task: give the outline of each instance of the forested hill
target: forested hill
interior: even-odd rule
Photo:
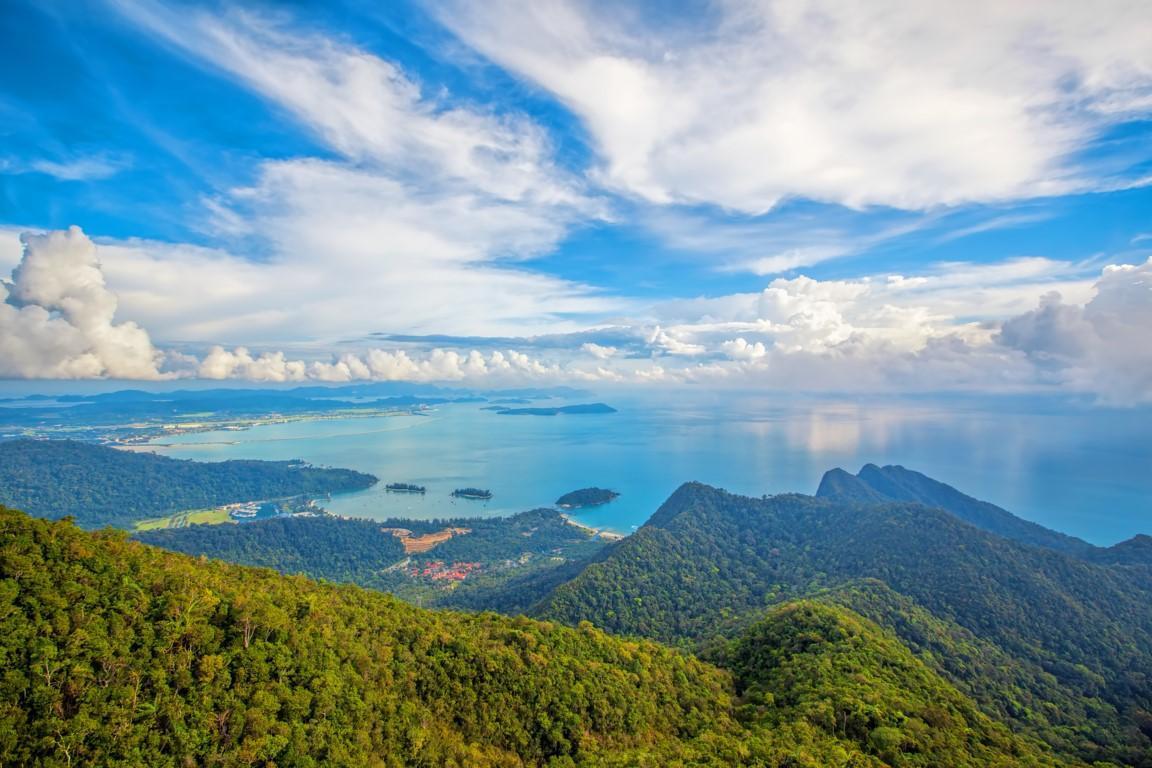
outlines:
[[[874,503],[886,501],[909,501],[940,508],[981,529],[1018,542],[1066,553],[1095,563],[1152,566],[1152,537],[1139,535],[1109,547],[1099,547],[1077,538],[1020,518],[1000,507],[972,497],[946,484],[915,471],[897,465],[879,466],[867,463],[856,476],[838,468],[825,473],[816,493],[816,497],[863,503]]]
[[[752,500],[698,484],[688,484],[678,489],[645,526],[618,544],[568,582],[554,589],[535,610],[536,615],[573,623],[586,619],[611,631],[691,644],[733,631],[771,605],[836,589],[864,578],[880,580],[908,604],[872,605],[874,615],[911,644],[963,659],[967,640],[978,640],[1022,673],[998,677],[980,665],[956,665],[925,652],[925,659],[1002,716],[1060,746],[1087,756],[1119,758],[1137,764],[1137,756],[1152,754],[1152,593],[1126,569],[1093,564],[1053,551],[1027,546],[981,531],[945,511],[909,503],[860,504],[791,494]]]
[[[432,520],[395,519],[375,521],[322,517],[290,517],[261,520],[239,525],[202,525],[137,532],[136,539],[174,551],[216,558],[235,563],[275,568],[281,572],[352,583],[387,591],[423,605],[450,604],[491,608],[504,605],[484,600],[492,590],[513,591],[512,580],[545,578],[562,566],[593,556],[605,543],[587,529],[570,524],[558,510],[540,508],[509,517]],[[467,572],[457,571],[460,580],[438,578],[455,567],[467,567]],[[426,542],[409,553],[403,543],[416,544]],[[436,569],[429,577],[423,574],[428,566]]]
[[[1097,547],[1076,537],[1072,537],[1018,517],[998,506],[971,497],[946,484],[915,471],[899,466],[878,466],[868,463],[854,476],[837,467],[825,474],[816,493],[816,497],[867,503],[890,501],[914,502],[943,509],[978,528],[1018,542],[1047,548],[1099,562],[1132,561],[1133,550],[1116,552],[1109,548]],[[1144,562],[1152,564],[1152,556]]]
[[[212,507],[234,502],[351,491],[370,487],[377,479],[370,475],[345,469],[317,468],[297,462],[275,462],[240,460],[207,463],[182,460],[73,441],[20,439],[0,442],[0,503],[48,518],[73,517],[80,526],[93,529],[104,526],[129,527],[139,520],[185,510]]]
[[[980,714],[970,701],[911,656],[896,640],[841,607],[789,605],[737,641],[730,655],[736,676],[654,643],[613,638],[587,624],[574,629],[523,618],[424,611],[379,593],[179,555],[132,542],[116,531],[85,533],[66,521],[52,522],[0,508],[0,747],[6,765],[90,765],[465,766],[758,766],[883,768],[887,766],[1068,766]]]
[[[381,522],[320,516],[294,516],[265,519],[238,525],[200,525],[144,531],[134,534],[138,540],[170,550],[196,556],[202,555],[238,564],[272,568],[287,574],[303,574],[314,578],[379,587],[380,574],[404,559],[405,551],[401,540],[383,528]]]

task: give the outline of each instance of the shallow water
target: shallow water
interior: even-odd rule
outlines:
[[[268,425],[241,432],[211,432],[163,438],[152,448],[167,455],[204,460],[301,458],[315,464],[348,467],[376,474],[382,481],[375,489],[336,497],[325,506],[339,514],[376,518],[403,516],[423,518],[506,514],[552,503],[566,491],[593,485],[616,489],[622,496],[607,506],[578,512],[578,521],[624,533],[643,523],[681,482],[694,479],[744,494],[813,493],[824,470],[839,465],[855,473],[863,463],[904,464],[1042,524],[1106,545],[1140,532],[1152,532],[1152,409],[1110,410],[1063,402],[1020,399],[885,400],[850,401],[710,393],[653,397],[603,395],[620,413],[576,416],[500,416],[475,404],[442,405],[428,415],[404,415]],[[451,499],[452,489],[466,486],[490,488],[495,498],[487,502]],[[390,481],[427,485],[427,495],[387,494],[382,486]]]

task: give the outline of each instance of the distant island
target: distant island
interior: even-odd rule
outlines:
[[[555,506],[564,509],[576,509],[600,506],[608,503],[618,497],[619,493],[612,490],[595,487],[591,487],[573,491],[563,495],[555,502]]]
[[[592,403],[575,405],[550,407],[507,408],[496,410],[499,415],[530,416],[583,415],[617,413],[616,409],[604,403]]]
[[[390,483],[385,486],[386,492],[426,494],[426,487],[424,486],[406,483]]]
[[[493,496],[491,491],[486,489],[472,488],[464,488],[456,489],[450,494],[454,497],[459,498],[485,500],[490,500]]]

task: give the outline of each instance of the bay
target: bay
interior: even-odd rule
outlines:
[[[574,514],[581,523],[626,534],[642,524],[681,483],[695,479],[742,494],[813,493],[824,471],[838,465],[855,473],[863,463],[903,464],[1041,524],[1105,545],[1152,529],[1152,409],[1107,409],[1073,401],[1026,398],[815,398],[712,391],[651,394],[613,393],[608,401],[620,410],[613,415],[500,416],[476,403],[443,405],[427,413],[262,425],[243,432],[208,432],[161,438],[149,446],[160,454],[202,460],[299,458],[318,465],[347,467],[376,474],[382,481],[375,489],[335,497],[324,505],[336,514],[381,519],[392,517],[432,518],[502,515],[551,504],[565,492],[588,486],[608,487],[622,494],[614,503]],[[452,489],[469,486],[491,489],[495,497],[487,502],[451,498]],[[390,481],[426,485],[426,495],[389,494],[382,487]]]

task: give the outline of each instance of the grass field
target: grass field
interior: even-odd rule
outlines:
[[[145,520],[135,523],[135,529],[140,531],[167,528],[177,528],[195,524],[218,524],[232,522],[226,509],[206,509],[181,512],[165,517]]]

